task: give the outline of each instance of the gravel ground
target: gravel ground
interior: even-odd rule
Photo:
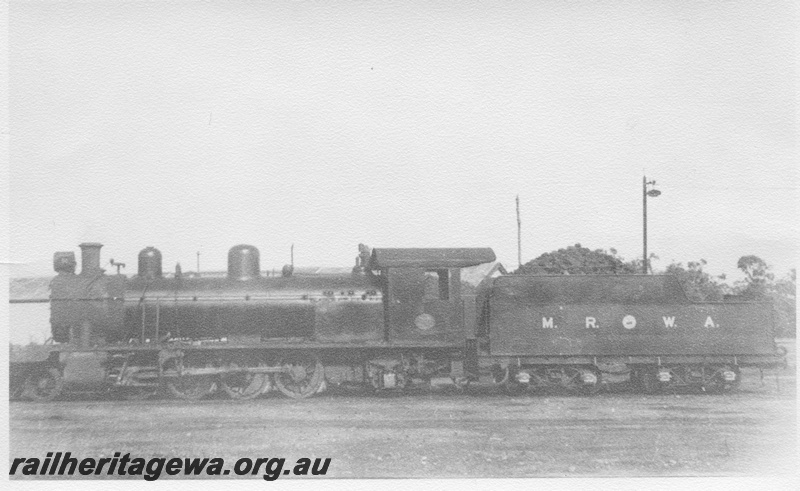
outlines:
[[[506,396],[493,387],[477,386],[462,394],[446,387],[387,396],[329,393],[300,402],[275,396],[240,403],[215,398],[197,403],[168,400],[125,402],[86,397],[45,404],[18,402],[10,403],[10,457],[44,457],[47,451],[68,451],[79,457],[110,457],[116,451],[143,457],[222,457],[231,463],[241,457],[286,457],[289,462],[301,457],[332,457],[327,477],[344,478],[408,477],[709,476],[780,475],[796,472],[796,379],[793,371],[780,371],[780,391],[773,373],[761,385],[757,371],[749,371],[739,392],[725,395],[695,393],[642,395],[627,390],[624,385],[595,396],[538,395]]]

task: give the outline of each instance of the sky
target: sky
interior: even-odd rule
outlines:
[[[292,243],[297,265],[342,266],[353,264],[359,242],[375,247],[493,247],[500,261],[514,269],[517,262],[515,195],[521,202],[523,261],[577,243],[592,249],[615,249],[627,260],[642,255],[642,176],[655,180],[661,196],[648,200],[648,250],[658,256],[654,268],[705,258],[709,272],[736,278],[738,257],[754,254],[766,260],[780,277],[797,263],[796,7],[790,2],[663,1],[653,2],[358,2],[354,1],[68,2],[11,1],[9,12],[9,102],[8,231],[10,276],[50,276],[54,251],[73,250],[83,241],[103,242],[103,262],[122,260],[133,275],[138,250],[151,245],[162,250],[165,270],[194,270],[198,250],[203,270],[224,270],[229,247],[243,242],[259,247],[263,270],[287,264]]]

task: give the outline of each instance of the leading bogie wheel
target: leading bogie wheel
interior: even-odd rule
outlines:
[[[15,380],[11,379],[9,387],[9,399],[13,401],[18,400],[23,398],[26,387],[27,379],[23,379]]]
[[[279,365],[284,371],[274,374],[275,384],[280,391],[288,397],[298,399],[310,397],[319,391],[324,381],[324,368],[317,356],[311,353],[296,352],[286,356],[280,361]]]
[[[44,368],[31,374],[25,383],[25,387],[23,391],[23,396],[37,402],[48,402],[59,396],[63,388],[63,381],[59,370],[55,368]]]

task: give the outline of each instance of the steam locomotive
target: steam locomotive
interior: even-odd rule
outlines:
[[[599,390],[606,375],[624,373],[644,392],[683,386],[722,391],[736,387],[743,366],[774,367],[784,362],[774,342],[771,306],[757,303],[692,303],[674,277],[645,275],[527,276],[519,275],[487,276],[474,291],[462,292],[461,270],[496,261],[490,248],[402,249],[360,247],[355,266],[345,274],[303,274],[286,265],[278,276],[261,272],[258,248],[237,244],[228,251],[228,267],[225,275],[163,273],[161,251],[147,246],[138,255],[138,273],[130,278],[101,270],[100,243],[83,243],[80,274],[73,252],[55,252],[50,299],[52,344],[11,355],[11,395],[38,401],[52,400],[65,390],[106,390],[130,399],[145,399],[164,389],[179,399],[198,400],[220,389],[232,399],[252,399],[275,388],[290,398],[307,398],[323,390],[328,384],[365,386],[378,391],[396,390],[437,377],[449,377],[458,388],[487,377],[513,393],[528,388],[559,387],[588,395]]]

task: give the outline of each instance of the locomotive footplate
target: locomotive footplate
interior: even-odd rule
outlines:
[[[162,374],[163,377],[197,376],[206,375],[212,375],[228,373],[288,373],[291,369],[285,366],[263,367],[229,367],[212,367],[184,368],[180,371],[176,370],[165,370]]]
[[[620,357],[596,356],[538,356],[534,357],[528,356],[508,356],[494,357],[495,362],[503,366],[510,365],[587,365],[610,364],[645,365],[684,364],[729,364],[739,366],[758,366],[765,367],[769,366],[776,367],[783,366],[785,362],[785,356],[777,355],[722,355],[704,356],[700,355],[628,356]]]

